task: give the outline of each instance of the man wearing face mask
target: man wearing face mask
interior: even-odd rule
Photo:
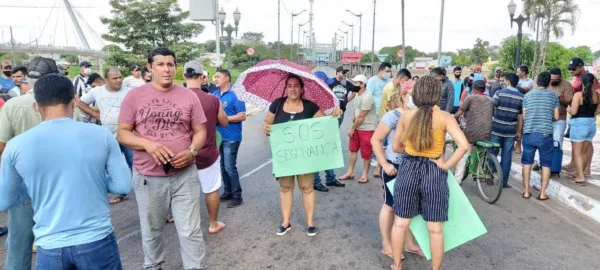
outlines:
[[[81,61],[80,66],[81,73],[74,78],[73,82],[75,93],[80,97],[87,93],[87,90],[85,86],[85,81],[86,83],[87,79],[91,73],[91,68],[92,66],[90,62],[86,61]]]
[[[444,68],[437,67],[431,71],[431,75],[435,76],[442,84],[442,94],[438,106],[443,110],[449,113],[453,112],[454,104],[454,86],[452,82],[450,82],[446,76]]]
[[[13,66],[12,62],[8,60],[3,60],[0,64],[1,70],[2,68],[2,72],[0,75],[0,94],[4,99],[8,99],[8,92],[16,86],[13,81],[11,75],[12,77],[12,72]]]
[[[453,108],[451,113],[454,114],[458,111],[460,104],[462,94],[465,89],[464,79],[461,79],[462,73],[462,69],[460,66],[456,66],[453,70],[453,73],[454,77],[451,81],[453,85],[454,89]]]
[[[384,87],[388,84],[391,78],[391,64],[386,62],[380,63],[378,74],[370,78],[367,82],[367,90],[375,100],[376,112],[380,112],[381,99],[383,92]]]
[[[219,90],[219,88],[214,84],[209,82],[209,72],[205,70],[203,72],[203,79],[201,87],[201,90],[205,92],[206,93],[212,93],[215,91]]]

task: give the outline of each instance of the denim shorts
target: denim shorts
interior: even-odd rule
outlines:
[[[573,142],[582,142],[587,141],[591,142],[596,134],[596,129],[595,118],[572,118],[570,122],[570,140]]]
[[[382,167],[381,169],[381,177],[383,181],[384,201],[385,204],[391,207],[393,207],[393,197],[392,192],[388,189],[387,184],[391,181],[396,179],[396,175],[392,176],[387,175],[383,169]],[[398,171],[399,165],[392,162],[388,160],[389,163],[392,164]]]
[[[537,132],[528,133],[523,136],[522,145],[522,156],[521,163],[524,165],[532,165],[535,157],[536,150],[539,151],[540,161],[540,165],[543,167],[551,167],[552,163],[552,154],[554,146],[553,138],[553,134],[544,134]]]

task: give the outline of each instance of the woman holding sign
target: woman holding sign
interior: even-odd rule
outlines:
[[[374,152],[378,162],[382,167],[381,174],[383,182],[384,200],[379,216],[379,223],[382,242],[382,248],[381,252],[392,259],[391,231],[394,219],[393,204],[393,195],[386,185],[396,178],[399,163],[402,155],[393,151],[391,145],[393,141],[397,123],[401,115],[410,110],[408,105],[409,97],[409,90],[413,89],[414,81],[407,81],[402,86],[400,93],[396,92],[390,98],[390,111],[384,114],[377,127],[371,140]],[[423,252],[415,242],[412,233],[408,230],[406,236],[406,251],[412,253],[423,256]],[[383,144],[384,140],[389,145],[385,150]]]
[[[448,221],[448,206],[449,194],[447,182],[447,170],[456,165],[461,158],[467,151],[468,143],[458,124],[452,115],[441,110],[435,105],[439,102],[441,95],[441,84],[432,76],[425,76],[416,82],[413,92],[413,102],[418,107],[403,114],[398,121],[392,146],[394,152],[400,152],[404,150],[406,154],[400,159],[397,179],[394,188],[394,200],[393,209],[396,216],[392,232],[392,246],[394,262],[392,268],[396,270],[401,268],[405,236],[412,218],[420,214],[426,222],[430,240],[430,247],[432,258],[432,268],[436,270],[441,269],[444,253],[443,222]],[[444,160],[442,156],[445,144],[446,131],[459,146],[448,161]]]
[[[322,110],[314,103],[303,98],[304,88],[304,82],[300,77],[294,74],[289,74],[285,84],[285,97],[279,98],[272,103],[263,125],[264,132],[268,135],[272,124],[277,124],[286,122],[311,118],[325,116]],[[282,177],[278,179],[281,188],[280,193],[281,205],[283,220],[281,224],[278,228],[276,234],[281,236],[291,230],[290,220],[291,216],[293,200],[294,182],[296,177],[298,180],[298,185],[301,191],[307,220],[307,232],[308,236],[316,236],[317,230],[313,221],[315,206],[315,194],[313,190],[314,172],[309,174]],[[340,115],[339,109],[334,109],[334,114]]]

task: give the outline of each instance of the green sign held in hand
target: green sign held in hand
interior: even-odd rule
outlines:
[[[343,157],[340,134],[337,118],[329,116],[275,124],[271,126],[270,141],[273,159],[273,172],[276,177],[299,175],[332,169],[344,167]]]
[[[455,179],[454,175],[448,171],[449,202],[448,221],[443,223],[444,249],[444,253],[478,237],[488,232],[487,231],[472,205]],[[410,228],[417,242],[423,251],[427,259],[431,260],[431,255],[428,229],[425,221],[420,214],[411,220]],[[387,183],[387,187],[393,195],[394,189],[396,179]]]

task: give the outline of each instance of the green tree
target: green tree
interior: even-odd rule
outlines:
[[[156,0],[152,1],[136,0],[110,0],[109,2],[112,8],[110,18],[106,17],[101,17],[101,22],[109,28],[109,32],[101,36],[108,41],[123,45],[126,49],[137,55],[145,55],[154,48],[161,46],[168,47],[194,37],[202,33],[204,26],[196,23],[186,23],[182,22],[189,16],[189,11],[183,12],[176,0]]]
[[[376,54],[375,56],[374,53],[370,52],[365,54],[361,57],[360,63],[364,64],[368,63],[370,64],[371,62],[371,58],[373,54],[376,62],[377,60]],[[407,64],[409,63],[407,60]]]
[[[452,65],[457,66],[462,66],[460,67],[468,66],[472,64],[471,56],[471,50],[469,49],[459,49],[458,52],[457,56],[453,57]]]
[[[125,51],[117,45],[106,45],[102,50],[109,55],[104,59],[108,66],[113,66],[121,68],[127,71],[129,66],[136,64],[144,66],[147,61],[144,56],[136,55]]]
[[[499,64],[507,71],[516,71],[516,67],[514,67],[515,61],[516,52],[517,44],[517,36],[511,36],[504,39],[501,44],[499,56]],[[521,64],[531,66],[532,62],[533,64],[535,45],[535,41],[531,40],[529,36],[525,35],[522,39],[521,56]]]
[[[241,40],[241,42],[247,44],[263,44],[264,42],[264,34],[261,32],[246,32],[242,35]]]
[[[66,61],[70,64],[75,65],[79,64],[79,57],[76,55],[69,54],[65,55],[61,55],[60,58],[65,60]]]
[[[580,58],[587,64],[591,64],[594,60],[595,59],[589,46],[577,46],[579,47],[574,47],[569,49],[575,57],[579,57]]]
[[[204,52],[204,47],[198,44],[191,42],[186,41],[184,42],[178,43],[171,46],[171,48],[175,53],[177,57],[178,62],[183,64],[183,63],[199,58],[200,54]]]
[[[596,51],[593,53],[594,60],[595,59],[600,58],[600,50]]]
[[[382,48],[379,52],[382,54],[389,54],[387,58],[386,57],[386,62],[389,62],[395,65],[403,63],[402,62],[402,58],[397,57],[397,51],[402,47],[401,45],[397,45],[397,46],[390,47],[386,47]],[[411,46],[405,46],[407,47],[403,50],[403,54],[406,59],[405,61],[407,65],[414,61],[415,58],[420,56],[422,53]],[[370,57],[369,55],[369,60],[366,62],[370,63]]]
[[[18,53],[14,54],[14,57],[12,52],[8,53],[4,54],[0,53],[0,60],[8,60],[13,61],[13,65],[15,66],[20,65],[26,66],[29,62],[29,55],[25,53]]]
[[[558,39],[564,36],[564,25],[569,26],[574,33],[579,16],[579,8],[575,1],[576,0],[524,0],[524,12],[531,17],[536,17],[540,19],[542,37],[539,46],[539,52],[541,63],[535,63],[534,74],[537,74],[540,69],[545,66],[547,47],[551,34]]]
[[[471,51],[471,58],[472,62],[478,64],[482,64],[487,62],[490,55],[489,50],[488,52],[489,42],[487,41],[483,41],[482,39],[478,38],[477,37],[476,43],[475,43],[473,48]]]
[[[561,69],[563,77],[566,79],[570,79],[571,75],[567,68],[572,57],[576,56],[572,49],[568,49],[558,43],[550,42],[548,44],[544,70],[549,70],[556,67]]]

